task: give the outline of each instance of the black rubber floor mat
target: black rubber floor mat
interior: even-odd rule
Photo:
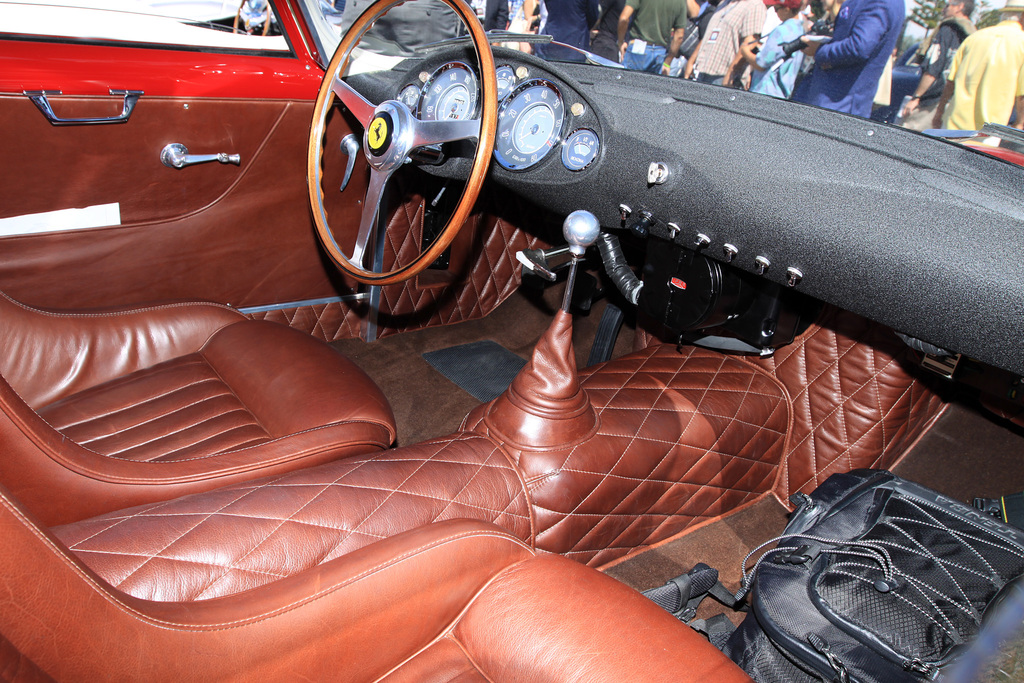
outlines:
[[[506,349],[496,342],[486,340],[455,346],[423,354],[424,360],[450,380],[480,401],[489,401],[500,395],[509,385],[519,371],[526,364],[526,360]]]

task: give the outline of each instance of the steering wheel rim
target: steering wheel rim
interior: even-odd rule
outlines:
[[[410,279],[426,269],[450,244],[468,217],[483,185],[493,150],[496,129],[497,87],[493,54],[485,33],[473,10],[460,0],[441,0],[456,13],[468,30],[478,59],[482,97],[478,134],[465,135],[477,120],[421,122],[399,101],[391,99],[374,106],[341,79],[341,75],[346,71],[351,52],[367,29],[388,10],[407,0],[377,0],[353,23],[343,37],[327,68],[316,99],[307,152],[307,180],[309,199],[318,236],[327,253],[338,268],[359,282],[380,285],[392,284]],[[461,197],[449,220],[430,246],[411,262],[388,271],[375,272],[361,264],[370,235],[375,231],[380,195],[387,180],[402,164],[410,151],[425,144],[463,139],[476,136],[477,146],[469,176]],[[352,258],[344,254],[330,230],[323,200],[322,175],[323,141],[328,114],[339,98],[363,127],[362,150],[371,168],[371,175]],[[378,124],[382,118],[386,124],[382,127],[389,137],[375,135],[371,146],[370,133],[371,124]]]

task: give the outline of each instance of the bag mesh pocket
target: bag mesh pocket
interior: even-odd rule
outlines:
[[[946,657],[954,646],[964,643],[979,630],[984,609],[1004,584],[1024,572],[1024,549],[979,525],[965,525],[962,517],[955,517],[936,505],[892,495],[877,523],[857,540],[827,550],[831,555],[830,565],[820,574],[816,588],[824,603],[839,616],[874,635],[903,657],[936,663]]]

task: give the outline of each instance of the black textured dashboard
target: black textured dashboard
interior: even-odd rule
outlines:
[[[600,150],[595,161],[582,171],[568,171],[554,153],[527,170],[511,171],[492,163],[491,179],[561,214],[586,207],[610,230],[621,227],[620,204],[652,213],[651,239],[667,239],[697,249],[698,233],[710,241],[699,249],[710,258],[728,262],[724,244],[736,247],[732,266],[754,274],[770,263],[761,277],[784,286],[791,266],[803,273],[796,290],[880,322],[906,334],[1024,375],[1024,228],[1024,170],[959,146],[866,120],[743,92],[645,74],[581,64],[547,63],[521,53],[495,48],[495,63],[527,67],[531,76],[555,82],[566,101],[584,104],[581,117],[568,116],[567,128],[588,127],[600,134]],[[394,98],[410,77],[472,54],[459,47],[429,53],[390,72],[357,77],[351,83],[374,101]],[[652,162],[665,165],[669,176],[663,184],[648,184],[648,168]]]

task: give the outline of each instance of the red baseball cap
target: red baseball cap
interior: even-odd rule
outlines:
[[[774,6],[783,6],[795,10],[799,10],[803,4],[803,0],[763,0],[764,4],[769,7]]]

